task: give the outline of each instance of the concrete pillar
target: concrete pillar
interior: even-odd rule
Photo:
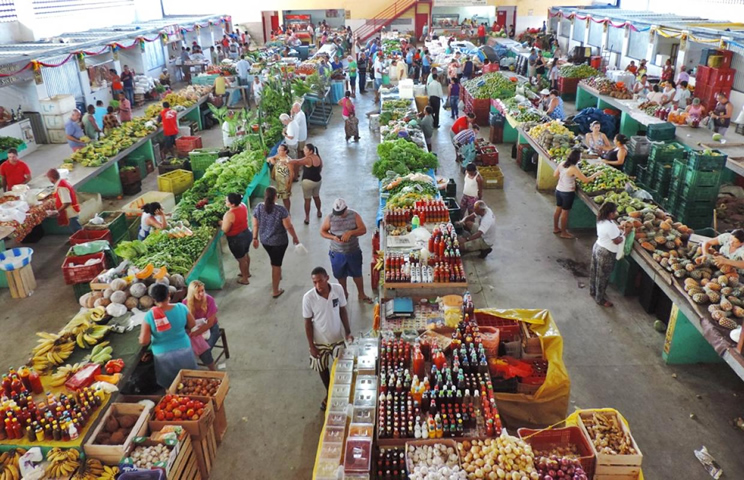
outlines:
[[[649,46],[648,44],[646,54],[646,58],[648,61],[649,66],[654,63],[654,59],[658,48],[658,34],[653,35],[653,41],[649,41]],[[653,31],[659,27],[654,25],[651,27]],[[649,37],[651,34],[649,30]]]

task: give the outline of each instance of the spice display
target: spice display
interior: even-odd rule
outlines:
[[[620,421],[616,415],[595,412],[588,415],[581,415],[580,417],[588,433],[590,438],[598,453],[610,455],[633,455],[638,454],[634,446],[634,443],[628,431],[620,425]]]
[[[538,480],[553,480],[557,479],[574,480],[587,480],[589,479],[578,460],[573,459],[558,455],[542,456],[536,460],[536,470],[539,475],[535,478]]]

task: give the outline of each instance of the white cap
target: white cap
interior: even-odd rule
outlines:
[[[550,93],[551,92],[547,89],[544,89],[540,91],[540,94],[543,95],[549,95]]]
[[[347,205],[344,199],[340,198],[338,198],[334,201],[333,206],[333,213],[336,215],[341,215],[347,209]]]

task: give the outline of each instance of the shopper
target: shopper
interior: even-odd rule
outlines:
[[[249,250],[253,239],[253,235],[248,225],[248,210],[243,201],[242,195],[235,193],[229,193],[225,199],[225,203],[228,209],[220,223],[221,228],[226,237],[229,248],[234,257],[238,261],[239,269],[239,278],[238,283],[244,285],[248,285],[250,276],[250,259]]]
[[[195,319],[184,304],[171,304],[169,288],[166,284],[155,283],[148,292],[155,302],[155,306],[146,314],[142,323],[139,339],[139,343],[144,346],[151,345],[157,382],[163,388],[169,388],[182,369],[198,369],[188,333],[195,327]]]
[[[460,99],[460,90],[461,88],[459,80],[457,78],[453,78],[448,88],[448,101],[450,106],[451,116],[453,120],[459,117],[459,111],[458,106]]]
[[[600,155],[612,149],[613,148],[611,143],[607,137],[601,130],[601,124],[596,120],[590,123],[590,132],[586,134],[584,141],[585,145],[591,150]]]
[[[263,91],[263,86],[258,75],[254,75],[254,81],[252,85],[255,107],[258,108],[261,102],[262,95]]]
[[[82,123],[85,134],[91,141],[97,141],[99,133],[102,131],[100,127],[97,123],[95,117],[95,106],[91,104],[87,106],[87,110],[86,114],[82,117]]]
[[[458,78],[458,71],[460,66],[459,65],[457,61],[458,60],[452,59],[450,63],[447,68],[447,83],[451,83],[454,79]]]
[[[356,85],[358,73],[358,67],[357,63],[350,54],[347,58],[348,84],[351,92],[351,97],[354,98],[356,97]]]
[[[167,153],[175,157],[175,147],[176,141],[179,131],[177,113],[176,111],[171,109],[169,102],[163,102],[162,106],[163,108],[157,118],[157,122],[162,124],[163,128],[164,142],[162,150],[163,154],[163,158],[167,158]]]
[[[291,235],[295,246],[300,243],[286,208],[276,204],[277,189],[269,185],[265,190],[264,201],[256,206],[253,211],[253,248],[258,248],[260,242],[269,255],[272,271],[272,298],[277,298],[283,294],[284,290],[279,288],[281,277],[281,269],[285,252],[288,246],[287,232]]]
[[[305,331],[309,346],[311,367],[318,372],[326,389],[326,397],[330,381],[330,369],[334,360],[338,355],[345,341],[350,343],[355,340],[351,333],[349,318],[347,310],[347,300],[341,285],[329,283],[329,277],[324,267],[315,267],[310,274],[314,287],[303,296],[302,307],[305,324]],[[321,411],[326,409],[326,398],[321,401]]]
[[[575,237],[567,231],[568,217],[575,198],[576,182],[577,179],[585,183],[590,182],[597,178],[601,172],[597,172],[590,177],[586,177],[577,165],[581,157],[581,151],[577,149],[573,149],[569,154],[566,160],[561,164],[559,164],[554,172],[554,177],[558,178],[556,190],[556,208],[553,220],[553,233],[560,235],[561,238],[570,239]]]
[[[226,148],[230,148],[233,143],[237,138],[236,123],[234,120],[235,112],[234,110],[228,110],[226,114],[225,119],[221,126],[223,145]]]
[[[4,189],[6,191],[11,191],[14,185],[18,185],[25,184],[31,180],[31,171],[27,164],[21,160],[18,156],[16,148],[11,148],[7,150],[8,159],[0,165],[0,184]]]
[[[224,70],[220,70],[218,77],[214,80],[214,95],[218,98],[222,100],[224,106],[229,106],[229,94],[227,93],[227,89],[231,84],[227,78]]]
[[[114,108],[112,106],[108,106],[106,115],[103,118],[103,124],[104,132],[106,135],[110,134],[112,130],[120,126],[121,125],[117,117],[114,112]]]
[[[565,116],[563,100],[560,96],[558,90],[551,90],[550,93],[548,107],[546,114],[551,118],[555,120],[564,120]]]
[[[529,83],[532,84],[534,79],[536,75],[537,61],[538,56],[535,48],[530,49],[530,54],[528,58],[528,71]]]
[[[294,122],[288,114],[282,113],[280,116],[280,120],[285,127],[283,131],[284,139],[285,143],[284,144],[287,148],[287,153],[291,159],[297,159],[297,153],[299,133],[299,128],[297,122]]]
[[[421,83],[425,83],[429,77],[431,70],[431,65],[433,62],[430,54],[428,50],[425,50],[422,59],[422,66],[420,79]]]
[[[463,130],[470,128],[475,124],[476,117],[475,117],[474,113],[468,113],[458,118],[454,121],[450,132],[452,139],[459,133]]]
[[[736,229],[729,233],[724,233],[703,243],[702,249],[704,254],[714,255],[713,260],[717,267],[730,266],[739,269],[744,269],[744,230],[740,229]],[[718,252],[711,247],[719,246]]]
[[[484,180],[474,163],[469,163],[465,169],[463,192],[460,203],[460,208],[462,212],[467,212],[468,216],[473,213],[475,204],[478,200],[482,200]]]
[[[477,34],[479,39],[480,45],[486,45],[486,28],[485,23],[482,23],[478,26],[477,30]]]
[[[104,105],[103,101],[99,100],[95,102],[96,104],[94,116],[97,126],[105,132],[104,124],[103,120],[107,112],[107,108]]]
[[[536,83],[539,87],[542,81],[542,77],[545,75],[547,62],[543,56],[543,52],[539,51],[537,55],[536,64],[535,62]]]
[[[429,152],[433,151],[432,150],[432,138],[434,129],[433,116],[432,117],[433,110],[431,106],[427,105],[424,110],[420,115],[419,113],[419,118],[417,122],[422,131],[424,135],[426,145]]]
[[[304,200],[304,206],[305,216],[304,223],[309,225],[309,216],[311,201],[313,199],[317,209],[317,214],[318,218],[322,218],[321,207],[321,200],[319,195],[321,184],[321,172],[323,165],[322,159],[319,155],[317,147],[312,144],[308,144],[304,147],[303,158],[295,160],[290,160],[291,164],[303,167],[302,170],[302,188]]]
[[[476,124],[474,124],[459,132],[454,138],[454,144],[457,149],[463,146],[474,142],[477,137],[479,133],[480,127]]]
[[[342,107],[342,116],[344,120],[348,120],[349,116],[355,113],[355,108],[353,103],[351,99],[351,92],[347,91],[343,99],[339,100],[338,105]]]
[[[358,56],[357,65],[358,71],[359,93],[361,94],[365,93],[366,79],[367,70],[368,66],[368,59],[365,53],[361,52]]]
[[[65,124],[65,130],[67,142],[73,152],[75,152],[86,146],[85,135],[83,129],[80,124],[81,113],[78,109],[74,109]]]
[[[119,94],[119,118],[122,124],[132,120],[132,110],[131,103],[126,97],[124,93]]]
[[[434,67],[430,76],[427,82],[426,88],[429,99],[429,105],[432,109],[432,113],[434,124],[434,128],[439,128],[440,124],[439,119],[441,104],[441,100],[444,96],[442,86],[438,78],[437,71]]]
[[[306,115],[302,108],[302,102],[297,101],[293,103],[291,110],[291,120],[296,124],[297,130],[297,153],[295,158],[302,158],[304,155],[304,148],[307,140],[308,132]],[[295,181],[297,181],[298,176],[296,171],[295,174]]]
[[[344,199],[338,197],[333,204],[333,213],[326,217],[321,227],[321,236],[331,241],[329,254],[334,276],[342,287],[345,295],[348,299],[347,277],[351,276],[357,288],[359,300],[369,304],[374,302],[364,293],[363,270],[363,257],[358,238],[365,235],[367,230],[362,218],[356,211],[349,209]]]
[[[614,143],[615,147],[602,155],[602,162],[606,164],[614,167],[620,170],[623,170],[623,165],[628,154],[626,146],[628,142],[628,137],[622,134],[617,134],[614,139]]]
[[[198,280],[194,280],[189,283],[186,298],[181,302],[187,307],[189,312],[195,318],[195,329],[188,333],[192,339],[192,348],[201,361],[208,369],[213,371],[217,370],[212,353],[212,349],[220,338],[220,329],[217,318],[218,309],[214,298],[205,292],[205,284]],[[206,342],[206,350],[201,349],[197,352],[196,346],[205,343],[201,341],[195,342],[193,339],[201,336]]]
[[[119,96],[123,91],[123,85],[120,77],[116,70],[112,68],[113,69],[109,69],[110,79],[112,87],[112,97],[115,99],[119,98]]]
[[[279,196],[288,212],[291,208],[291,188],[293,180],[293,169],[291,163],[292,159],[289,155],[289,147],[285,144],[280,144],[276,155],[267,159],[271,169],[271,177]]]
[[[598,305],[611,308],[613,304],[606,299],[606,289],[620,249],[624,248],[625,237],[632,228],[632,223],[623,222],[619,227],[615,221],[618,216],[616,204],[607,201],[600,207],[597,219],[597,230],[598,238],[592,249],[592,256],[590,268],[590,294]]]
[[[466,56],[464,62],[462,66],[462,79],[469,79],[473,77],[474,73],[474,64],[470,57]]]
[[[65,227],[69,226],[72,233],[78,232],[82,228],[79,222],[79,213],[81,209],[77,199],[77,195],[72,185],[66,180],[62,179],[58,170],[53,168],[47,171],[47,179],[54,185],[53,196],[55,204],[53,213],[50,216],[57,216],[57,225]]]
[[[121,79],[125,96],[129,101],[131,105],[134,105],[134,71],[130,70],[128,65],[124,65],[123,71],[121,75]]]
[[[152,202],[146,204],[141,207],[142,212],[143,212],[140,218],[140,227],[138,233],[138,240],[143,241],[149,236],[153,229],[162,230],[167,228],[167,220],[166,215],[160,203],[158,202]]]
[[[714,132],[724,136],[726,133],[730,124],[733,111],[733,106],[725,94],[721,92],[717,94],[717,99],[718,101],[711,114],[710,117],[714,123]]]
[[[473,212],[457,223],[465,228],[465,233],[458,238],[462,252],[479,252],[479,258],[485,258],[492,252],[495,241],[496,228],[495,223],[495,215],[483,200],[479,200],[475,203]]]

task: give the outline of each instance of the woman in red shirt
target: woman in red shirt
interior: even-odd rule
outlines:
[[[253,235],[248,226],[248,210],[245,204],[243,204],[241,195],[237,193],[229,193],[225,199],[225,203],[229,210],[225,213],[221,222],[221,229],[225,233],[230,251],[238,262],[240,273],[238,283],[245,285],[249,285],[250,269],[250,258],[249,253],[250,245],[253,239]]]

